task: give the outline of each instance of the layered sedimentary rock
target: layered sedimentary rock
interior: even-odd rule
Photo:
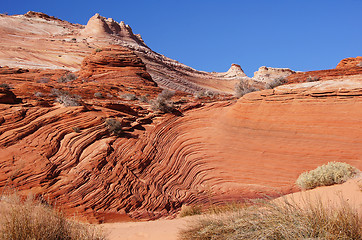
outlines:
[[[362,67],[362,57],[360,56],[354,58],[353,57],[344,59],[340,61],[340,62],[336,67],[336,69],[347,68]]]
[[[123,22],[119,23],[112,19],[108,19],[97,14],[90,18],[86,26],[71,23],[40,13],[30,12],[24,15],[9,16],[0,14],[0,33],[2,41],[0,43],[0,66],[17,67],[39,69],[60,69],[74,71],[79,71],[84,58],[96,49],[113,45],[123,46],[132,49],[142,60],[145,64],[148,72],[159,86],[191,93],[204,90],[210,90],[222,93],[233,93],[235,84],[246,77],[240,68],[233,66],[227,73],[212,73],[199,71],[152,51],[144,42],[139,34],[134,34],[130,26]]]
[[[60,205],[69,213],[76,213],[89,221],[106,221],[122,218],[126,215],[135,218],[151,219],[175,213],[184,203],[217,204],[229,201],[241,201],[246,199],[295,191],[294,182],[300,173],[331,161],[341,161],[349,163],[361,169],[362,120],[362,85],[361,80],[336,81],[332,80],[281,86],[275,89],[247,94],[236,103],[228,102],[213,103],[184,112],[182,116],[169,115],[162,119],[147,118],[147,111],[139,110],[132,114],[119,109],[115,110],[99,107],[92,109],[81,107],[54,107],[48,108],[25,106],[12,107],[1,105],[3,120],[0,126],[1,188],[18,188],[22,194],[31,193],[41,197],[46,201]],[[106,118],[114,118],[122,122],[123,135],[118,136],[110,133],[105,122]],[[144,128],[125,128],[141,124]]]
[[[275,79],[278,78],[284,78],[289,76],[295,73],[296,72],[292,70],[287,68],[274,68],[262,66],[255,72],[254,73],[253,79],[257,81],[266,82],[264,83],[269,83]]]

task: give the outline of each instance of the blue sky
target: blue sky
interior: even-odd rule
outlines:
[[[299,71],[304,71],[334,68],[341,59],[348,57],[362,56],[362,0],[238,0],[203,0],[171,1],[144,0],[75,1],[64,0],[60,1],[16,1],[2,0],[0,7],[0,13],[17,14],[23,14],[29,10],[42,12],[75,23],[86,24],[89,18],[97,12],[106,17],[110,17],[118,21],[124,21],[133,28],[134,33],[140,33],[147,45],[155,51],[188,65],[198,70],[223,72],[228,70],[232,62],[240,64],[247,75],[251,76],[260,66],[277,67],[286,67]]]

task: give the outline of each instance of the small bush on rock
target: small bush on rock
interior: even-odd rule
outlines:
[[[57,81],[60,83],[65,83],[73,81],[77,79],[77,76],[76,75],[72,73],[69,73],[65,75],[60,77]]]
[[[168,112],[172,112],[174,109],[175,108],[173,103],[170,99],[174,96],[175,92],[168,90],[165,89],[160,93],[156,99],[152,100],[151,101],[151,107],[153,111],[160,111],[164,113]]]
[[[321,186],[327,186],[335,184],[340,184],[354,177],[359,173],[358,169],[346,163],[338,162],[329,162],[329,163],[318,167],[312,171],[302,173],[298,178],[296,182],[296,185],[303,189],[312,189]]]
[[[114,118],[107,118],[105,121],[106,127],[108,128],[109,132],[115,135],[120,135],[122,132],[122,125],[120,121],[119,121]]]
[[[238,99],[239,98],[243,96],[248,93],[256,91],[259,91],[259,89],[253,86],[247,81],[241,80],[240,82],[235,85],[235,95]]]
[[[1,85],[0,83],[0,88],[5,88],[3,89],[10,90],[11,89],[10,85],[6,83],[2,83]]]
[[[51,91],[51,95],[56,96],[57,96],[56,101],[62,104],[66,107],[73,106],[81,106],[81,97],[77,95],[70,94],[69,92],[58,90],[60,89],[52,89]]]
[[[284,77],[279,77],[277,78],[276,78],[270,82],[266,84],[266,89],[274,89],[276,87],[284,84],[287,83],[287,79]]]
[[[127,93],[126,94],[122,94],[119,96],[123,99],[131,101],[134,101],[138,99],[136,95],[135,94]]]

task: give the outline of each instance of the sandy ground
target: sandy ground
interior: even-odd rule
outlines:
[[[101,226],[109,240],[164,240],[177,240],[177,237],[180,230],[185,227],[188,222],[195,217],[187,217],[183,218],[179,218],[170,220],[160,220],[144,222],[134,222],[114,223],[110,223],[102,224]]]
[[[179,231],[187,226],[193,220],[200,216],[190,216],[192,217],[179,218],[171,220],[160,220],[144,222],[109,223],[101,225],[109,240],[177,240]],[[275,200],[284,202],[286,197],[290,201],[296,203],[309,205],[312,202],[321,201],[323,205],[332,207],[338,205],[342,199],[348,203],[362,215],[362,177],[355,178],[357,179],[350,180],[345,183],[326,187],[320,187],[312,190],[299,192],[285,196]]]

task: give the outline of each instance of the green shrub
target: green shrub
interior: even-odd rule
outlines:
[[[1,204],[7,206],[7,207],[2,210],[0,217],[0,240],[101,240],[105,239],[99,231],[99,230],[87,224],[83,224],[70,220],[66,219],[62,213],[48,206],[41,204],[40,202],[29,199],[23,202],[17,196],[13,195],[11,196],[2,196],[2,199],[8,199],[8,203],[2,200]]]
[[[211,215],[207,215],[198,218],[191,222],[188,227],[180,232],[179,239],[184,240],[209,240],[213,239],[218,240],[266,239],[273,240],[286,239],[290,240],[295,239],[328,239],[332,240],[339,239],[362,239],[362,220],[357,211],[351,208],[347,202],[343,202],[339,207],[331,208],[324,207],[322,203],[306,203],[305,207],[286,200],[282,203],[267,202],[249,207],[242,208],[232,213],[226,213]]]
[[[296,185],[303,189],[312,189],[321,186],[327,186],[335,184],[340,184],[354,177],[359,171],[358,169],[346,163],[338,162],[329,162],[329,163],[318,167],[312,171],[302,173],[298,178],[296,182]]]

